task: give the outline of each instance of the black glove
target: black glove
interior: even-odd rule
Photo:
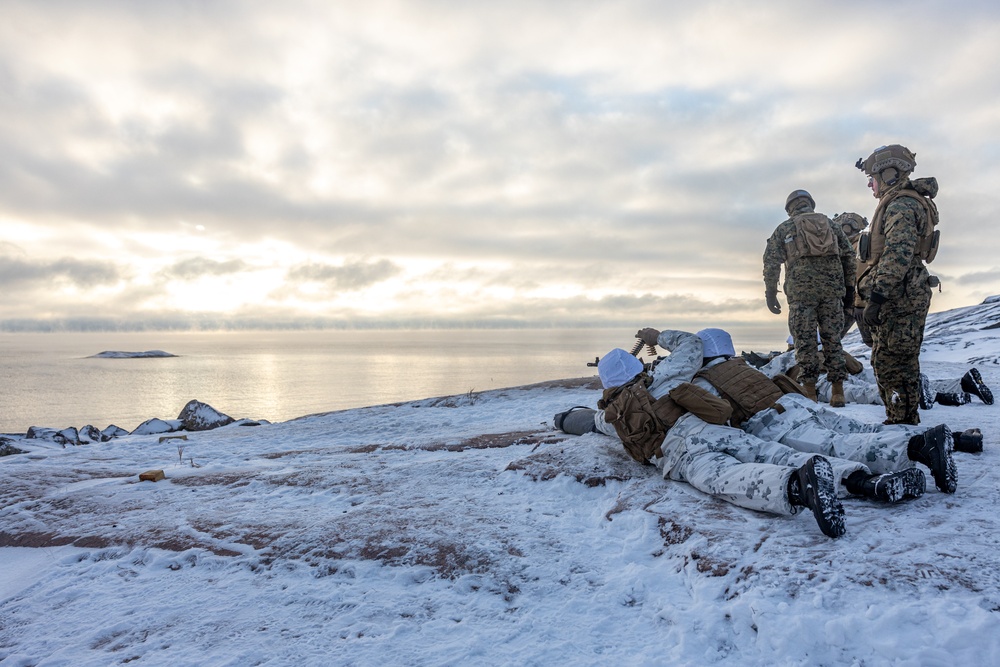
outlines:
[[[843,304],[845,311],[849,311],[853,308],[855,293],[853,289],[848,289],[845,295],[843,300]]]
[[[853,310],[854,318],[855,322],[864,322],[863,316],[865,308],[863,307],[855,307]],[[859,328],[860,331],[860,325]]]
[[[885,301],[885,297],[877,293],[873,293],[870,298],[868,306],[864,308],[862,315],[863,322],[870,327],[878,326],[881,324],[880,313],[880,309]]]
[[[765,294],[767,306],[770,311],[774,314],[781,314],[781,306],[777,298],[775,291],[766,291]]]

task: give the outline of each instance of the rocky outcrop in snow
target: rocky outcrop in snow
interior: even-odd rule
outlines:
[[[201,431],[213,429],[233,423],[234,419],[197,400],[191,400],[182,410],[177,418],[182,421],[181,429],[189,431]]]
[[[166,420],[154,418],[145,421],[131,432],[114,425],[110,425],[101,431],[89,424],[81,429],[71,427],[62,429],[34,426],[30,427],[25,435],[25,439],[40,439],[65,446],[70,445],[75,446],[109,441],[115,438],[127,435],[150,435],[183,431],[206,431],[237,422],[233,418],[220,412],[211,406],[196,400],[191,400],[184,407],[176,419]],[[257,425],[262,422],[250,420],[241,420],[240,424]],[[9,453],[22,453],[18,451]]]

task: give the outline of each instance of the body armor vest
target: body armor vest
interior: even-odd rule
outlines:
[[[901,196],[907,196],[920,203],[925,213],[923,220],[918,220],[920,237],[914,251],[915,256],[929,263],[935,258],[938,246],[940,232],[936,229],[939,219],[937,207],[930,197],[925,195],[911,183],[911,187],[903,187],[887,195],[880,200],[876,208],[866,243],[864,233],[860,245],[860,260],[869,267],[876,265],[884,252],[886,244],[885,224],[885,211],[890,203]]]
[[[702,369],[695,375],[705,379],[713,385],[730,404],[734,410],[729,423],[737,427],[752,416],[763,410],[773,407],[777,401],[784,393],[771,379],[739,358],[734,358],[717,365]]]

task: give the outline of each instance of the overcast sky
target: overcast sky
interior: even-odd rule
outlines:
[[[702,325],[786,328],[764,305],[761,255],[791,189],[808,188],[822,213],[854,210],[870,218],[876,204],[854,162],[882,144],[903,143],[918,155],[914,177],[937,176],[943,246],[931,268],[944,282],[931,311],[972,304],[1000,291],[1000,243],[995,232],[1000,202],[1000,7],[991,2],[705,2],[421,1],[0,1],[0,327],[121,323],[231,325],[344,323]]]

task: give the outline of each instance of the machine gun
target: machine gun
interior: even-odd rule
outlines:
[[[646,346],[650,354],[655,358],[658,356],[655,346],[648,345],[638,338],[629,353],[638,358],[638,357],[644,346]],[[601,357],[595,357],[595,361],[586,363],[588,367],[597,367]]]

